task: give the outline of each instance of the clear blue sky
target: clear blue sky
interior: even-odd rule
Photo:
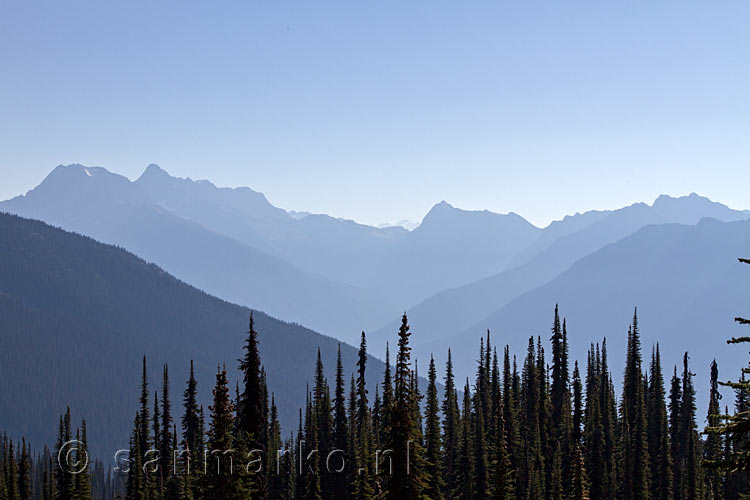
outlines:
[[[442,198],[461,208],[516,211],[538,225],[575,211],[653,200],[659,193],[684,194],[695,191],[738,208],[750,208],[750,2],[289,2],[51,1],[5,0],[0,5],[0,199],[32,189],[56,164],[76,162],[103,166],[134,179],[152,161],[176,175],[210,179],[220,185],[253,187],[282,208],[328,213],[370,223],[420,217]]]

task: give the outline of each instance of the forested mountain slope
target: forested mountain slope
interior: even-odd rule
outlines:
[[[165,271],[121,249],[35,221],[0,213],[0,407],[0,421],[9,433],[27,436],[39,445],[54,443],[58,416],[70,404],[75,417],[87,417],[93,452],[106,458],[118,448],[127,447],[130,427],[136,409],[141,359],[144,354],[148,358],[152,388],[160,388],[162,363],[169,363],[174,405],[179,405],[187,378],[190,358],[195,360],[196,376],[202,385],[213,381],[218,364],[227,363],[233,386],[238,379],[236,370],[246,336],[250,310],[213,297],[169,275]],[[256,312],[256,328],[259,332],[261,355],[285,431],[296,428],[299,407],[304,405],[306,384],[313,379],[316,349],[320,346],[328,378],[333,379],[338,341],[305,328]],[[342,343],[342,353],[347,373],[355,368],[357,350]],[[371,357],[368,367],[373,385],[382,376],[384,364]],[[211,386],[198,385],[202,404],[209,403]]]

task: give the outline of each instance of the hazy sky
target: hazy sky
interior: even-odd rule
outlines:
[[[750,208],[750,2],[295,2],[145,2],[4,0],[0,5],[0,199],[32,189],[58,163],[100,165],[134,179],[153,161],[175,175],[210,179],[220,185],[246,185],[265,193],[271,202],[284,208],[328,213],[368,223],[421,218],[434,203],[444,199],[461,208],[518,212],[539,225],[571,212],[653,200],[659,193],[684,194],[695,191],[738,208]]]

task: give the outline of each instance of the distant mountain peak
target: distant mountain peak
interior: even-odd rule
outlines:
[[[134,183],[140,184],[154,182],[163,182],[168,181],[174,179],[167,171],[163,169],[157,164],[151,162],[146,168],[141,175]]]
[[[120,182],[127,179],[102,167],[96,166],[87,166],[76,163],[67,165],[59,165],[52,170],[42,182],[40,186],[52,184],[60,185],[61,183],[69,188],[80,182],[86,181],[86,179],[97,178],[101,180]]]
[[[656,206],[668,203],[671,203],[683,201],[691,201],[693,202],[698,201],[710,203],[714,203],[719,204],[719,203],[713,201],[706,197],[700,195],[692,191],[689,195],[681,196],[672,196],[665,194],[663,194],[656,198],[652,206]]]
[[[157,175],[170,177],[169,173],[163,169],[157,164],[151,162],[146,168],[141,176],[141,177],[146,176],[153,176]]]

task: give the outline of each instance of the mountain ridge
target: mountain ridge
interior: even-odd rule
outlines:
[[[54,443],[58,417],[69,404],[75,416],[87,418],[92,449],[97,457],[107,458],[118,449],[127,446],[132,418],[137,406],[141,356],[147,356],[152,387],[158,390],[162,363],[169,363],[172,386],[173,406],[178,414],[190,359],[194,359],[201,403],[208,406],[217,363],[227,362],[232,381],[240,381],[236,361],[242,354],[250,309],[208,295],[125,250],[33,220],[0,212],[0,326],[0,376],[5,381],[0,386],[0,420],[9,433],[24,435],[38,443]],[[337,348],[340,344],[347,374],[356,371],[357,348],[290,322],[277,320],[255,309],[255,324],[260,337],[261,358],[268,375],[269,390],[274,392],[285,432],[295,429],[298,409],[304,404],[306,383],[314,378],[315,351],[320,346],[328,380],[334,380]],[[383,363],[369,356],[368,369],[372,388],[384,369]]]

